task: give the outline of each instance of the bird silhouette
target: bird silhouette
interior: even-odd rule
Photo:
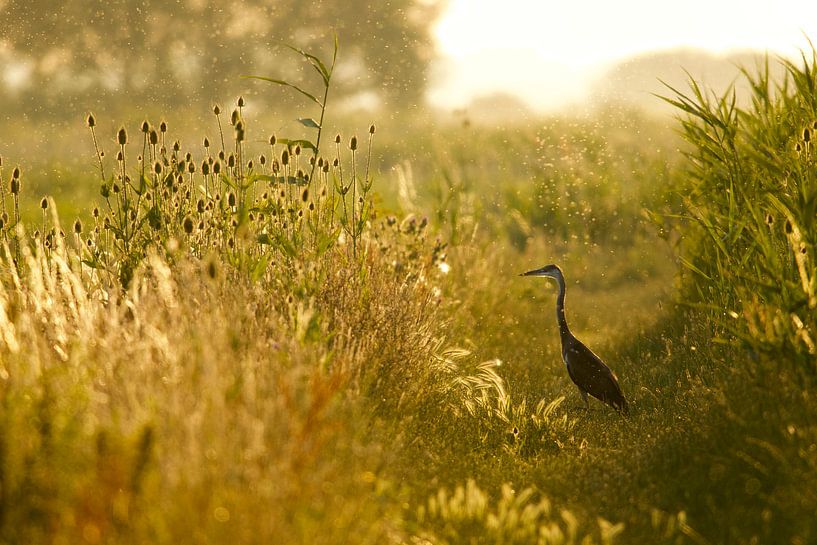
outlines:
[[[588,394],[627,415],[630,409],[620,387],[616,376],[605,363],[570,332],[565,316],[564,302],[565,298],[565,282],[563,273],[557,265],[552,264],[541,268],[522,273],[520,276],[548,277],[557,280],[559,291],[556,304],[557,321],[559,326],[562,350],[562,356],[571,380],[576,384],[587,407],[589,408]]]

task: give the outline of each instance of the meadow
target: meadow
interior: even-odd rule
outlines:
[[[366,121],[337,135],[324,127],[333,64],[295,51],[322,76],[322,92],[292,90],[316,98],[321,118],[302,117],[303,134],[278,136],[244,112],[244,99],[213,109],[220,132],[188,148],[177,144],[172,123],[146,119],[104,135],[93,113],[85,119],[89,169],[74,181],[88,203],[62,205],[48,196],[47,184],[29,185],[25,164],[3,156],[0,276],[0,543],[317,543],[472,544],[665,543],[813,543],[817,538],[817,402],[815,395],[817,191],[813,142],[817,126],[817,58],[786,64],[786,78],[773,82],[764,67],[747,71],[753,98],[746,107],[706,91],[705,82],[666,93],[680,117],[671,124],[629,110],[603,109],[593,118],[556,117],[495,127],[471,123],[409,122],[390,132]],[[517,274],[553,262],[567,275],[567,317],[573,331],[617,372],[632,411],[626,418],[593,400],[586,411],[561,362],[552,284]]]

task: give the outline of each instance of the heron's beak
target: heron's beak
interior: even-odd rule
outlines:
[[[539,268],[541,269],[537,269],[525,272],[526,273],[522,273],[518,276],[551,276],[549,272],[549,271],[544,270],[547,268]]]

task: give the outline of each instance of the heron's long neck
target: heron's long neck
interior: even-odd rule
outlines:
[[[559,292],[556,304],[556,316],[560,331],[560,336],[563,344],[570,335],[569,329],[566,321],[564,304],[565,298],[565,283],[563,278],[560,276],[556,278],[559,286]]]

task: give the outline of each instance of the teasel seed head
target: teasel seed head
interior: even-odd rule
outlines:
[[[186,234],[190,235],[193,231],[194,226],[194,222],[192,218],[190,216],[186,216],[183,220],[183,229]]]
[[[91,128],[95,127],[96,123],[94,114],[93,113],[89,113],[87,117],[86,122],[88,127]]]
[[[277,139],[275,135],[274,134],[269,137],[269,145],[273,146],[276,145]]]
[[[208,148],[210,147],[210,143],[208,138],[206,137],[204,137],[203,142],[203,146],[204,148]]]
[[[201,170],[202,174],[206,176],[209,175],[210,171],[210,164],[207,160],[203,160],[201,166]]]
[[[40,202],[40,208],[44,210],[46,210],[48,207],[48,201],[46,197],[43,197]]]
[[[375,134],[376,130],[376,128],[374,124],[371,124],[369,128],[369,134],[371,135]]]
[[[163,167],[162,163],[158,161],[157,160],[154,164],[154,173],[158,175],[162,173]]]
[[[217,104],[213,106],[213,112],[215,115],[219,115],[221,110],[220,109],[220,108]]]
[[[240,114],[238,110],[234,109],[231,115],[230,124],[234,126],[237,124],[240,118]]]
[[[229,192],[227,198],[228,202],[228,206],[233,207],[236,205],[236,197],[235,193],[231,192]]]
[[[146,134],[149,132],[150,128],[150,126],[147,120],[144,120],[142,124],[141,125],[141,132],[145,133]]]
[[[159,140],[158,134],[156,130],[152,129],[149,133],[149,143],[152,145],[157,145]]]
[[[337,134],[335,138],[335,143],[338,144],[341,142],[341,135],[339,134]]]

